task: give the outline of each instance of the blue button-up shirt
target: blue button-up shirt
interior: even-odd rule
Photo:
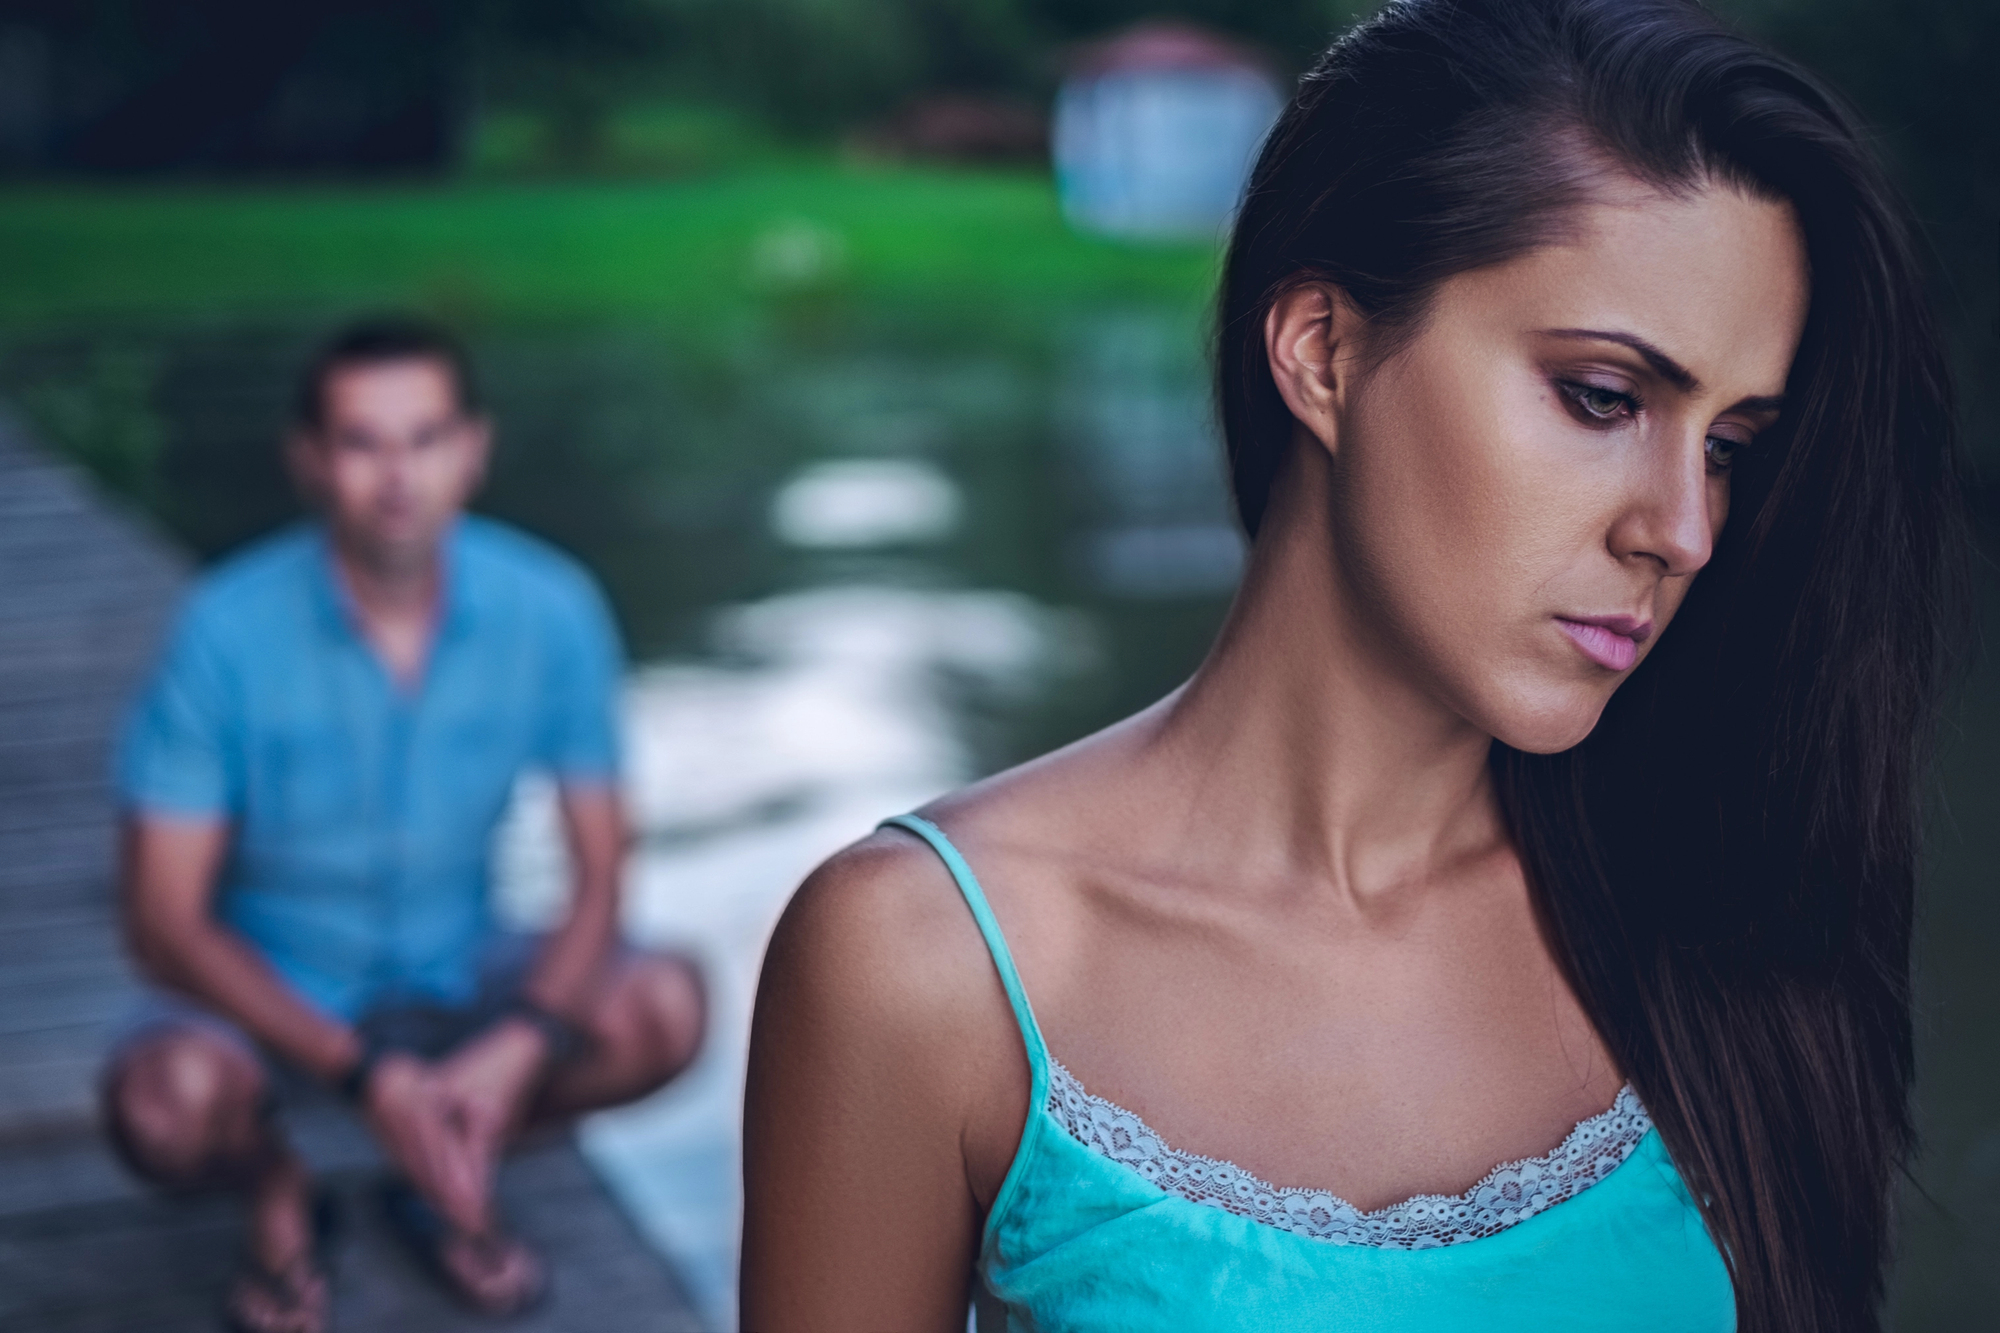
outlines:
[[[120,746],[117,779],[126,805],[144,814],[229,820],[233,841],[216,899],[216,915],[261,949],[281,976],[315,1004],[349,1019],[388,996],[464,1002],[476,988],[479,955],[493,927],[488,894],[489,846],[518,774],[539,768],[565,784],[610,783],[616,779],[615,700],[622,654],[602,596],[579,564],[531,537],[489,520],[466,518],[449,535],[441,619],[420,686],[399,687],[361,634],[338,579],[323,527],[302,524],[228,560],[201,580],[183,610],[155,676],[132,712]]]

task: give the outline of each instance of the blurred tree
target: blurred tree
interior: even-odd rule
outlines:
[[[672,8],[691,50],[680,66],[690,81],[711,95],[746,102],[791,130],[825,134],[883,114],[917,93],[940,90],[993,91],[1032,87],[1034,63],[1050,37],[1017,0],[656,0]]]
[[[10,81],[0,105],[0,148],[9,166],[119,172],[436,168],[451,160],[460,113],[460,0],[162,0],[0,0],[0,77]]]
[[[60,342],[7,358],[6,372],[13,404],[32,422],[41,438],[84,466],[100,481],[114,491],[147,506],[160,502],[158,468],[166,431],[155,400],[165,360],[159,349],[139,341],[113,338],[89,343]]]
[[[482,93],[500,102],[539,113],[547,123],[550,153],[557,166],[586,168],[601,159],[606,128],[617,107],[654,90],[675,54],[691,46],[670,0],[484,0],[477,17]]]

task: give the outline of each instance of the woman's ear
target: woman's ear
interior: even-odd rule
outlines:
[[[1305,282],[1281,292],[1266,314],[1264,333],[1267,355],[1274,382],[1292,415],[1330,452],[1337,448],[1337,420],[1353,375],[1355,342],[1363,321],[1353,304],[1339,288],[1326,282]]]

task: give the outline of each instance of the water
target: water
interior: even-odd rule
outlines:
[[[814,310],[703,333],[637,324],[491,327],[474,332],[502,442],[482,507],[546,535],[585,558],[610,590],[634,664],[624,702],[639,845],[628,876],[627,928],[639,942],[692,951],[710,972],[716,1027],[697,1068],[656,1098],[587,1123],[585,1150],[684,1277],[715,1328],[734,1328],[738,1108],[752,989],[764,941],[791,888],[815,863],[890,813],[1083,733],[1154,700],[1191,671],[1219,620],[1242,558],[1227,518],[1194,317],[1180,310],[1134,307],[1063,312],[1032,328],[987,322],[984,312],[898,317]],[[0,391],[198,552],[213,556],[296,512],[275,455],[289,375],[321,326],[299,319],[162,327],[128,324],[40,334],[0,348]],[[1991,1034],[2000,1030],[1993,804],[2000,790],[2000,667],[1986,663],[1955,722],[1919,952],[1923,1194],[1910,1191],[1894,1327],[1910,1330],[1983,1326],[2000,1306],[2000,1074]],[[548,791],[528,781],[500,839],[501,903],[517,921],[543,921],[561,909],[562,857]],[[798,263],[809,237],[773,249],[772,265]]]

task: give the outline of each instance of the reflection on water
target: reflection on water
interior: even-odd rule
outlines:
[[[1233,588],[1241,568],[1241,544],[1228,512],[1221,451],[1212,420],[1207,380],[1197,351],[1177,327],[1145,311],[1102,315],[1082,328],[1064,391],[1069,438],[1092,494],[1095,520],[1077,555],[1095,586],[1114,595],[1149,598],[1219,593]]]
[[[958,524],[962,502],[957,488],[933,466],[913,459],[856,459],[814,463],[784,484],[772,506],[772,527],[777,536],[790,545],[811,548],[865,548],[938,541],[950,536]]]

